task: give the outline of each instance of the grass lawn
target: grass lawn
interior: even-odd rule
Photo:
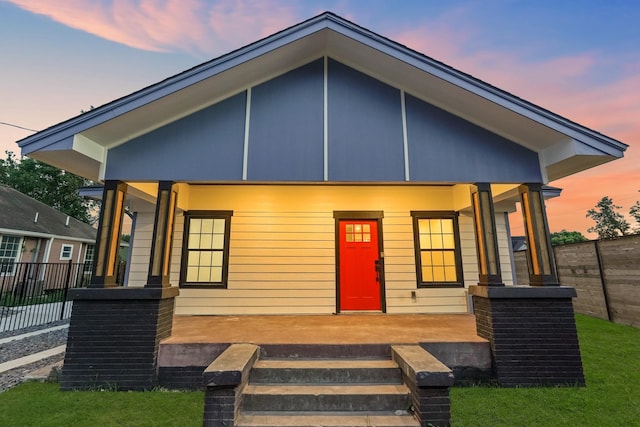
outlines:
[[[503,389],[495,387],[469,387],[451,389],[453,427],[470,426],[636,426],[640,417],[640,329],[618,325],[596,319],[578,315],[577,320],[587,386],[583,388],[576,387]],[[0,426],[102,426],[202,426],[204,394],[200,392],[118,392],[102,391],[80,392],[59,392],[57,384],[26,383],[0,394]]]
[[[513,389],[490,387],[453,388],[451,392],[452,410],[452,427],[471,426],[636,426],[640,425],[640,329],[616,324],[585,316],[576,315],[584,371],[587,387],[517,388]]]

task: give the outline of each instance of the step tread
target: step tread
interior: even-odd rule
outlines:
[[[358,427],[362,426],[381,427],[413,427],[421,425],[411,414],[406,413],[400,414],[384,414],[368,412],[361,413],[357,412],[314,412],[310,413],[274,412],[269,413],[263,412],[246,412],[240,413],[236,421],[235,426],[242,427],[273,426],[285,427],[289,426],[308,427],[315,426],[336,427],[340,426],[345,427]]]
[[[408,388],[403,384],[323,384],[288,385],[284,384],[248,384],[244,389],[243,394],[289,395],[323,395],[327,394],[352,395],[377,395],[400,394],[405,394],[409,393]]]
[[[335,359],[320,359],[316,360],[308,359],[302,359],[298,360],[292,359],[262,359],[255,362],[254,369],[344,369],[351,369],[355,368],[370,369],[377,369],[398,368],[398,366],[393,360],[367,360],[345,359],[341,360]]]

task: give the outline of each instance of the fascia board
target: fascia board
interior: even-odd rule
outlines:
[[[13,229],[0,228],[0,235],[12,235],[26,237],[31,237],[62,240],[73,241],[88,243],[95,243],[95,239],[90,239],[74,237],[69,236],[53,235],[52,234],[36,232],[23,230]]]

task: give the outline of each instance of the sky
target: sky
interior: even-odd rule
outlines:
[[[594,223],[584,215],[604,196],[610,196],[625,214],[640,197],[640,4],[638,0],[538,0],[534,1],[502,0],[465,1],[447,0],[343,0],[327,1],[299,0],[0,0],[0,124],[0,135],[0,156],[7,150],[20,153],[15,141],[41,130],[154,83],[316,15],[327,10],[560,115],[629,145],[624,158],[549,184],[562,188],[562,196],[547,202],[550,231],[576,230],[593,239],[597,236],[586,232]],[[517,220],[511,225],[514,236],[525,233]]]

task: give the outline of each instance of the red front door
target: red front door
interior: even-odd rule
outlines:
[[[339,220],[339,286],[340,310],[381,310],[381,289],[380,264],[378,237],[378,224],[376,220],[357,220]]]

